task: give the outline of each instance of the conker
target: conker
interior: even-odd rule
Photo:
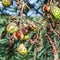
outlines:
[[[44,5],[43,8],[43,12],[46,11],[44,12],[49,12],[50,10],[50,6],[46,5]]]

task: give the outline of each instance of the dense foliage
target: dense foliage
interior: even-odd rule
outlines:
[[[33,2],[35,3],[31,2],[32,0],[29,2],[31,3],[26,3],[28,7],[29,8],[26,8],[23,12],[22,9],[24,7],[23,4],[21,9],[20,10],[18,6],[15,7],[19,9],[17,9],[18,11],[18,13],[15,12],[17,11],[12,11],[16,13],[15,15],[13,12],[13,16],[11,15],[9,10],[11,6],[6,8],[6,6],[4,7],[8,10],[5,12],[9,11],[8,13],[2,13],[4,12],[4,9],[1,10],[1,7],[0,10],[1,12],[0,13],[1,13],[0,18],[0,60],[60,60],[60,18],[59,20],[60,14],[60,9],[58,5],[54,4],[55,2],[59,2],[54,0],[53,5],[55,7],[54,10],[51,3],[51,5],[46,4],[46,5],[43,4],[44,0],[41,0],[42,4],[40,5],[37,4],[40,1],[35,0],[35,2]],[[50,12],[49,8],[50,10],[50,5],[51,7],[52,8],[51,12]],[[35,7],[34,3],[37,5],[36,6],[37,9],[35,9]],[[35,10],[35,13],[33,14],[31,13]],[[22,14],[26,14],[23,17]],[[22,15],[19,15],[19,11],[21,14]],[[18,2],[20,1],[18,0],[17,0]],[[34,6],[34,7],[32,6],[33,4]],[[50,2],[49,0],[48,3]],[[18,3],[17,5],[19,5]],[[29,10],[30,9],[32,10]],[[31,12],[28,12],[29,11]],[[29,17],[30,16],[32,17]],[[3,10],[3,12],[2,11]]]

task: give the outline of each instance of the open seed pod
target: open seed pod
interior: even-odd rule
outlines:
[[[38,27],[36,23],[34,22],[30,22],[32,23],[27,23],[29,24],[29,28],[35,31],[37,31]]]
[[[24,34],[21,32],[18,31],[13,34],[13,35],[16,41],[17,40],[20,39],[18,40],[23,40],[24,38]]]
[[[24,26],[22,30],[23,34],[25,35],[29,33],[30,32],[28,24],[23,23],[25,24],[23,24]]]

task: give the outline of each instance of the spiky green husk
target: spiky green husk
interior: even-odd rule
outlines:
[[[52,3],[51,6],[51,13],[56,20],[59,20],[60,18],[60,8],[59,8],[55,5]]]

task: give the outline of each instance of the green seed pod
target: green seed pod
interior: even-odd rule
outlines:
[[[16,23],[12,22],[8,24],[6,30],[8,31],[6,32],[13,33],[15,32],[18,31],[18,27]]]
[[[56,20],[59,20],[60,18],[60,8],[59,8],[55,5],[52,3],[51,4],[51,13]]]
[[[30,38],[29,34],[28,34],[24,36],[24,40],[28,40]]]
[[[2,5],[5,7],[9,7],[11,4],[11,0],[2,0]]]

